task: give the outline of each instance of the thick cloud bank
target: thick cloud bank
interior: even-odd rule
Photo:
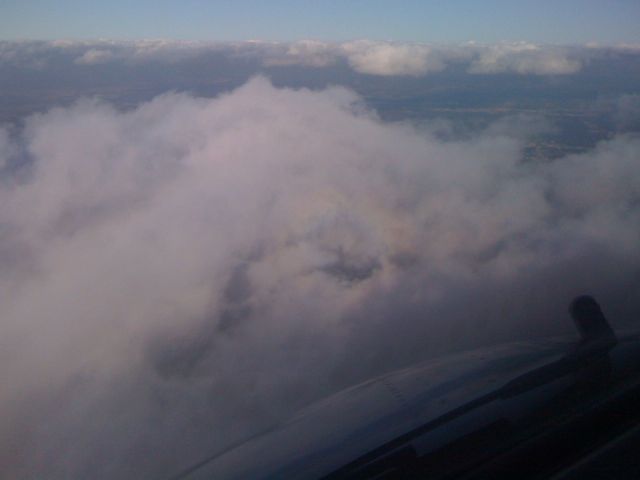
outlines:
[[[607,313],[619,321],[638,317],[640,254],[640,140],[622,136],[601,144],[593,151],[535,165],[520,159],[527,137],[513,125],[497,125],[464,141],[446,142],[409,126],[381,123],[352,92],[340,88],[318,91],[277,89],[259,77],[231,93],[212,100],[169,93],[124,114],[93,100],[29,118],[21,132],[0,134],[0,378],[0,463],[7,478],[147,478],[171,473],[283,417],[308,402],[365,377],[425,357],[500,340],[572,332],[564,310],[572,295],[590,290],[602,300]]]

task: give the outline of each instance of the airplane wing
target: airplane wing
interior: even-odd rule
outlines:
[[[343,479],[466,478],[552,478],[572,478],[591,463],[596,464],[640,437],[640,335],[632,334],[616,337],[594,300],[589,297],[580,297],[573,302],[570,310],[581,335],[580,342],[563,339],[516,343],[465,353],[420,364],[373,379],[336,394],[301,411],[287,422],[199,464],[174,478],[194,480],[209,479]]]

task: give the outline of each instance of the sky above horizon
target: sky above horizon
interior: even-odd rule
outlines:
[[[543,43],[580,44],[592,42],[607,44],[640,42],[640,30],[637,25],[640,14],[640,3],[635,0],[519,0],[464,0],[453,2],[406,0],[401,2],[388,0],[369,0],[306,2],[287,0],[218,0],[214,1],[186,0],[179,2],[167,0],[144,0],[133,2],[122,0],[106,2],[70,0],[0,0],[0,39],[84,39],[107,38],[127,39],[156,38],[219,40],[224,41],[254,39],[284,41],[308,38],[330,41],[339,41],[361,38],[397,41],[438,42],[463,42],[468,41],[491,42],[524,40]]]

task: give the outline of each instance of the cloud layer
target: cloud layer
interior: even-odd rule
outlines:
[[[67,56],[78,66],[86,67],[117,62],[132,65],[151,62],[178,62],[217,53],[235,61],[251,59],[268,67],[294,65],[321,68],[343,63],[348,65],[357,73],[381,76],[422,76],[452,68],[463,68],[470,74],[489,74],[506,73],[522,75],[565,75],[578,73],[591,59],[620,54],[637,55],[640,50],[631,44],[614,47],[584,46],[567,47],[520,42],[489,44],[468,43],[457,45],[438,45],[360,40],[342,43],[331,43],[309,40],[285,43],[253,41],[230,43],[160,40],[120,41],[58,41],[49,42],[0,42],[0,65],[10,65],[41,69],[52,56]]]
[[[616,320],[638,316],[640,220],[639,139],[624,135],[600,144],[591,152],[536,164],[521,160],[527,133],[506,121],[463,141],[441,142],[428,131],[381,122],[354,93],[339,87],[321,91],[278,89],[261,77],[214,100],[168,93],[125,113],[91,100],[31,117],[17,134],[0,133],[0,319],[0,375],[10,387],[0,390],[0,463],[10,478],[148,478],[177,470],[291,413],[305,403],[363,378],[421,358],[506,339],[571,331],[564,308],[574,293],[594,292]],[[373,63],[397,69],[397,59],[384,53]]]

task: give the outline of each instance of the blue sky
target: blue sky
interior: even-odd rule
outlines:
[[[304,1],[282,0],[116,0],[106,1],[76,0],[0,0],[0,39],[109,38],[125,39],[158,38],[221,40],[261,39],[266,40],[293,40],[307,38],[336,41],[363,38],[386,40],[433,42],[458,42],[472,40],[487,42],[523,40],[567,44],[594,42],[605,43],[640,42],[640,1],[634,0],[378,0],[312,0]]]

